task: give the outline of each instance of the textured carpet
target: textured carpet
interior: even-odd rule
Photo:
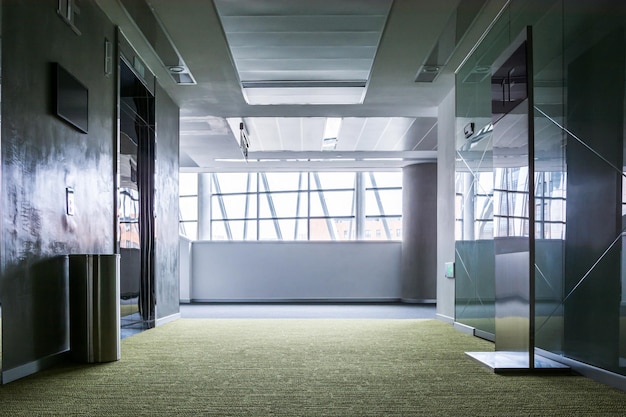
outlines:
[[[174,415],[225,416],[588,416],[622,416],[626,414],[626,394],[580,376],[513,376],[495,375],[466,356],[463,351],[486,351],[493,348],[492,344],[456,331],[448,324],[433,320],[294,319],[182,319],[122,340],[122,361],[96,365],[63,365],[0,387],[0,415],[169,416]]]

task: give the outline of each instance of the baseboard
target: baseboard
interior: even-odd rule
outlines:
[[[177,320],[181,318],[181,314],[180,312],[161,318],[157,319],[155,325],[158,326]]]
[[[55,365],[66,359],[69,352],[69,350],[47,356],[10,369],[2,369],[1,378],[1,383],[5,384],[22,378],[28,376]]]
[[[495,342],[495,335],[492,333],[488,332],[478,329],[474,329],[474,335],[477,337],[484,339],[488,341]]]
[[[184,298],[186,299],[180,299],[179,302],[181,304],[188,304],[192,302],[192,300],[188,298]]]
[[[435,314],[437,315],[435,315],[438,320],[445,322],[449,324],[454,324],[454,318],[449,316],[438,313]]]
[[[461,332],[469,335],[474,336],[474,328],[468,325],[463,324],[458,322],[454,322],[453,325],[455,329]]]
[[[416,299],[406,298],[402,298],[401,297],[400,302],[408,304],[436,304],[436,299]]]
[[[626,376],[622,375],[572,359],[543,350],[535,347],[535,351],[540,355],[569,366],[571,370],[586,377],[605,384],[620,390],[626,391]]]
[[[287,298],[265,299],[200,299],[194,298],[190,300],[191,303],[224,304],[297,304],[308,304],[306,303],[323,304],[364,303],[398,303],[402,300],[398,298],[297,298],[291,299]]]

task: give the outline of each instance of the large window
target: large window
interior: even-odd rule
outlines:
[[[402,172],[281,172],[277,173],[233,173],[181,174],[181,233],[192,239],[234,240],[399,240],[402,236]],[[198,234],[198,223],[208,223],[208,228],[203,226],[204,236]],[[203,185],[198,192],[197,175],[203,175]],[[211,207],[200,207],[199,201]]]
[[[197,174],[184,173],[180,173],[179,178],[179,191],[180,195],[179,200],[180,214],[179,218],[180,222],[180,234],[194,240],[197,238],[198,212],[198,185]]]

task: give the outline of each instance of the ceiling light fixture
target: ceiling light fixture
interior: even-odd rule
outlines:
[[[239,123],[240,134],[240,138],[239,145],[245,160],[247,161],[248,159],[248,155],[249,145],[250,147],[249,137],[243,121]]]
[[[321,150],[324,151],[331,151],[335,150],[337,143],[337,139],[335,138],[324,138],[322,142],[322,145]]]
[[[241,83],[244,97],[247,103],[253,105],[303,105],[362,104],[365,95],[366,81],[283,81],[279,82],[273,81],[245,81]]]

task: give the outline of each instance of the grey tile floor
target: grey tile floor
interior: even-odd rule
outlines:
[[[387,303],[375,304],[353,303],[336,304],[324,303],[194,303],[180,305],[181,318],[218,318],[222,319],[233,318],[314,318],[397,319],[430,319],[435,318],[436,308],[434,304],[403,304]],[[134,323],[131,317],[122,322],[121,339],[128,337],[146,330],[138,317]]]
[[[180,310],[182,318],[362,318],[385,319],[414,319],[435,318],[435,304],[394,304],[390,303],[376,304],[349,303],[343,304],[311,303],[241,303],[205,303],[196,303],[192,304],[180,304]]]

